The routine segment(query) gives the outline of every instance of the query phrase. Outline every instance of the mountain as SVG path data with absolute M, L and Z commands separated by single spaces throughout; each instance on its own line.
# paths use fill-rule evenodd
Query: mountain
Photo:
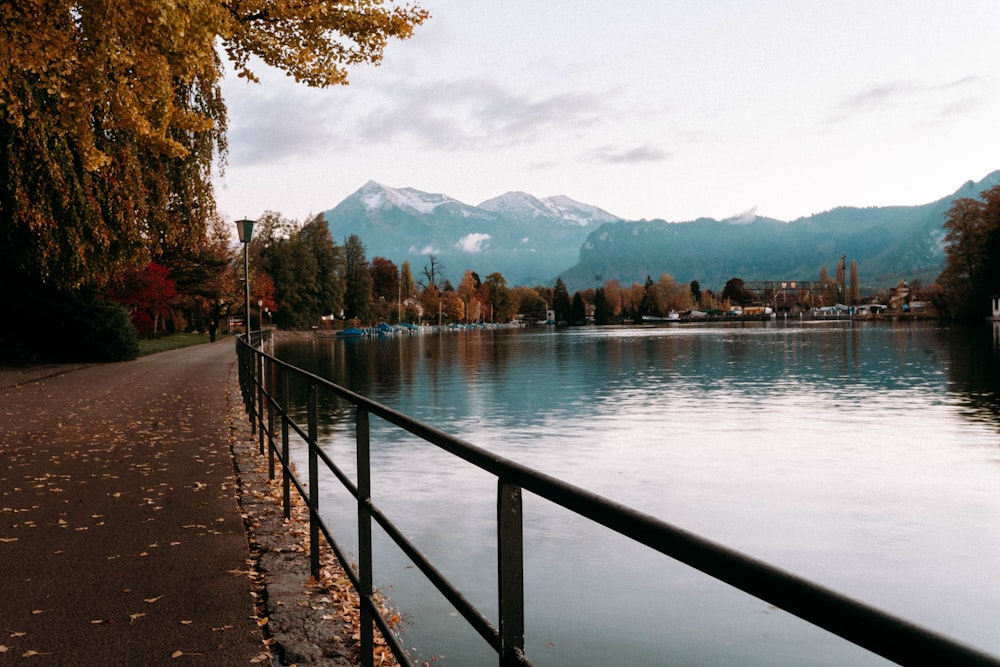
M 399 265 L 408 260 L 415 277 L 428 262 L 428 255 L 435 255 L 444 267 L 444 275 L 456 285 L 468 268 L 474 270 L 483 278 L 494 272 L 501 272 L 510 284 L 551 284 L 559 273 L 577 261 L 579 249 L 590 232 L 619 218 L 601 209 L 561 196 L 540 199 L 526 193 L 510 192 L 473 207 L 442 194 L 432 194 L 409 188 L 392 188 L 370 181 L 334 208 L 324 213 L 334 239 L 339 243 L 352 234 L 357 234 L 365 244 L 368 258 L 383 256 Z
M 747 281 L 780 280 L 817 280 L 824 264 L 832 277 L 841 256 L 857 262 L 862 287 L 893 286 L 899 279 L 933 281 L 944 267 L 943 219 L 955 198 L 977 198 L 982 191 L 1000 184 L 1000 171 L 993 172 L 977 183 L 969 181 L 951 195 L 925 205 L 859 208 L 843 207 L 789 222 L 760 217 L 727 220 L 701 219 L 689 222 L 633 221 L 604 224 L 590 234 L 580 250 L 578 263 L 560 275 L 571 292 L 615 279 L 627 285 L 667 273 L 680 283 L 698 280 L 703 288 L 721 289 L 729 278 L 738 277 Z
M 510 192 L 472 206 L 442 194 L 432 194 L 409 188 L 391 188 L 370 181 L 325 214 L 335 241 L 356 233 L 366 245 L 368 257 L 383 256 L 399 265 L 408 260 L 416 277 L 433 254 L 444 264 L 444 275 L 456 285 L 467 268 L 484 277 L 498 270 L 510 285 L 552 285 L 558 275 L 572 292 L 616 279 L 626 285 L 669 272 L 678 282 L 699 281 L 703 288 L 721 290 L 727 280 L 735 276 L 747 281 L 776 280 L 817 280 L 822 266 L 833 276 L 840 256 L 857 261 L 862 287 L 894 286 L 899 279 L 933 281 L 944 267 L 943 219 L 955 198 L 977 198 L 982 191 L 1000 184 L 1000 170 L 977 182 L 969 181 L 950 195 L 925 205 L 858 208 L 842 207 L 789 222 L 755 216 L 719 220 L 704 218 L 687 222 L 625 221 L 601 209 L 562 196 L 539 198 L 523 192 Z

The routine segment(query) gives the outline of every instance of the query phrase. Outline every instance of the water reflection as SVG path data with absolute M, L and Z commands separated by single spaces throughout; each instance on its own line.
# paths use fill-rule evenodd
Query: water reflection
M 313 340 L 279 345 L 279 356 L 484 447 L 999 653 L 1000 639 L 989 619 L 1000 615 L 1000 595 L 986 584 L 1000 575 L 997 492 L 998 346 L 992 327 L 965 330 L 910 323 L 793 323 L 709 327 L 619 328 L 474 332 L 353 341 Z M 625 544 L 530 496 L 525 506 L 529 611 L 529 653 L 541 664 L 879 664 L 877 660 L 657 556 Z M 378 423 L 373 423 L 374 496 L 378 502 L 487 614 L 495 614 L 494 480 Z M 445 654 L 453 664 L 485 664 L 475 638 L 465 642 L 401 557 L 387 555 L 378 564 L 380 580 L 413 619 L 407 639 L 427 656 Z M 343 406 L 325 404 L 327 445 L 350 464 L 349 431 L 352 418 Z M 352 509 L 325 497 L 321 504 L 350 529 Z M 652 629 L 638 621 L 662 618 Z

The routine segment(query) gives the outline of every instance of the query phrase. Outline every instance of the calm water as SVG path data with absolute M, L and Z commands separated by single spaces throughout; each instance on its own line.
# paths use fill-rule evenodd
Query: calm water
M 502 330 L 401 336 L 374 340 L 303 339 L 279 344 L 277 355 L 488 449 L 997 654 L 1000 648 L 1000 400 L 996 335 L 989 326 L 967 332 L 923 324 L 780 323 L 725 326 Z M 762 602 L 525 494 L 526 650 L 536 665 L 884 665 L 881 660 Z M 495 624 L 495 482 L 492 477 L 373 421 L 373 498 Z M 403 642 L 422 658 L 455 666 L 496 664 L 493 655 L 387 539 L 377 540 L 376 580 L 405 618 Z M 352 418 L 343 406 L 325 405 L 324 447 L 353 475 Z M 353 548 L 356 523 L 348 495 L 332 486 L 322 488 L 321 506 L 341 539 Z

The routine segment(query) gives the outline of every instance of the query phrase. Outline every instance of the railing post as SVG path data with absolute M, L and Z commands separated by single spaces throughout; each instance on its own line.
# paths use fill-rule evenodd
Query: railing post
M 317 445 L 318 429 L 318 413 L 317 388 L 316 384 L 311 382 L 309 386 L 308 397 L 308 459 L 310 522 L 310 571 L 314 578 L 319 579 L 319 527 L 317 522 L 319 507 L 319 481 Z
M 261 422 L 258 435 L 259 443 L 259 454 L 265 454 L 264 445 L 264 356 L 262 350 L 254 348 L 256 359 L 257 380 L 258 379 L 256 396 L 257 406 L 257 414 Z
M 499 626 L 500 642 L 499 665 L 505 667 L 522 664 L 521 659 L 524 647 L 524 601 L 522 499 L 522 489 L 499 478 L 497 507 L 498 521 L 498 536 Z
M 247 384 L 244 391 L 244 399 L 247 407 L 251 429 L 251 434 L 256 436 L 257 430 L 257 424 L 256 409 L 254 397 L 254 384 L 256 364 L 256 360 L 255 351 L 250 344 L 249 332 L 245 341 L 245 348 L 247 352 L 246 369 Z
M 359 407 L 356 411 L 356 452 L 357 462 L 359 557 L 360 601 L 360 635 L 361 643 L 360 656 L 363 667 L 372 667 L 374 663 L 374 620 L 371 612 L 364 602 L 372 598 L 373 590 L 373 564 L 371 518 L 369 507 L 371 500 L 370 447 L 370 434 L 369 413 Z
M 285 520 L 290 518 L 290 494 L 291 478 L 289 466 L 289 424 L 290 418 L 288 413 L 289 405 L 289 372 L 282 366 L 280 372 L 281 398 L 282 432 L 281 457 L 282 465 L 282 480 L 283 512 Z
M 275 446 L 274 439 L 275 435 L 274 420 L 275 405 L 274 404 L 275 391 L 274 369 L 272 360 L 267 357 L 265 367 L 266 371 L 267 385 L 269 397 L 267 401 L 268 427 L 268 462 L 269 480 L 274 480 L 275 476 Z

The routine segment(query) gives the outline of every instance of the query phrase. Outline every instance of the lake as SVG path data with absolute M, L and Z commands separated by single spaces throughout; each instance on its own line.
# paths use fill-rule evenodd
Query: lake
M 964 329 L 909 322 L 778 322 L 771 323 L 475 330 L 357 339 L 303 338 L 279 341 L 276 355 L 475 444 L 990 652 L 1000 653 L 1000 346 L 993 325 Z M 885 661 L 751 597 L 526 493 L 524 501 L 526 652 L 535 665 L 877 665 Z M 495 479 L 477 469 L 372 419 L 373 499 L 487 616 L 496 623 Z M 386 538 L 376 535 L 376 582 L 404 618 L 402 640 L 421 659 L 454 666 L 497 664 L 494 655 Z M 323 447 L 354 476 L 353 418 L 344 405 L 324 404 Z M 345 545 L 355 550 L 356 515 L 349 495 L 332 484 L 321 486 L 321 510 Z M 305 471 L 305 454 L 300 446 L 292 456 Z

